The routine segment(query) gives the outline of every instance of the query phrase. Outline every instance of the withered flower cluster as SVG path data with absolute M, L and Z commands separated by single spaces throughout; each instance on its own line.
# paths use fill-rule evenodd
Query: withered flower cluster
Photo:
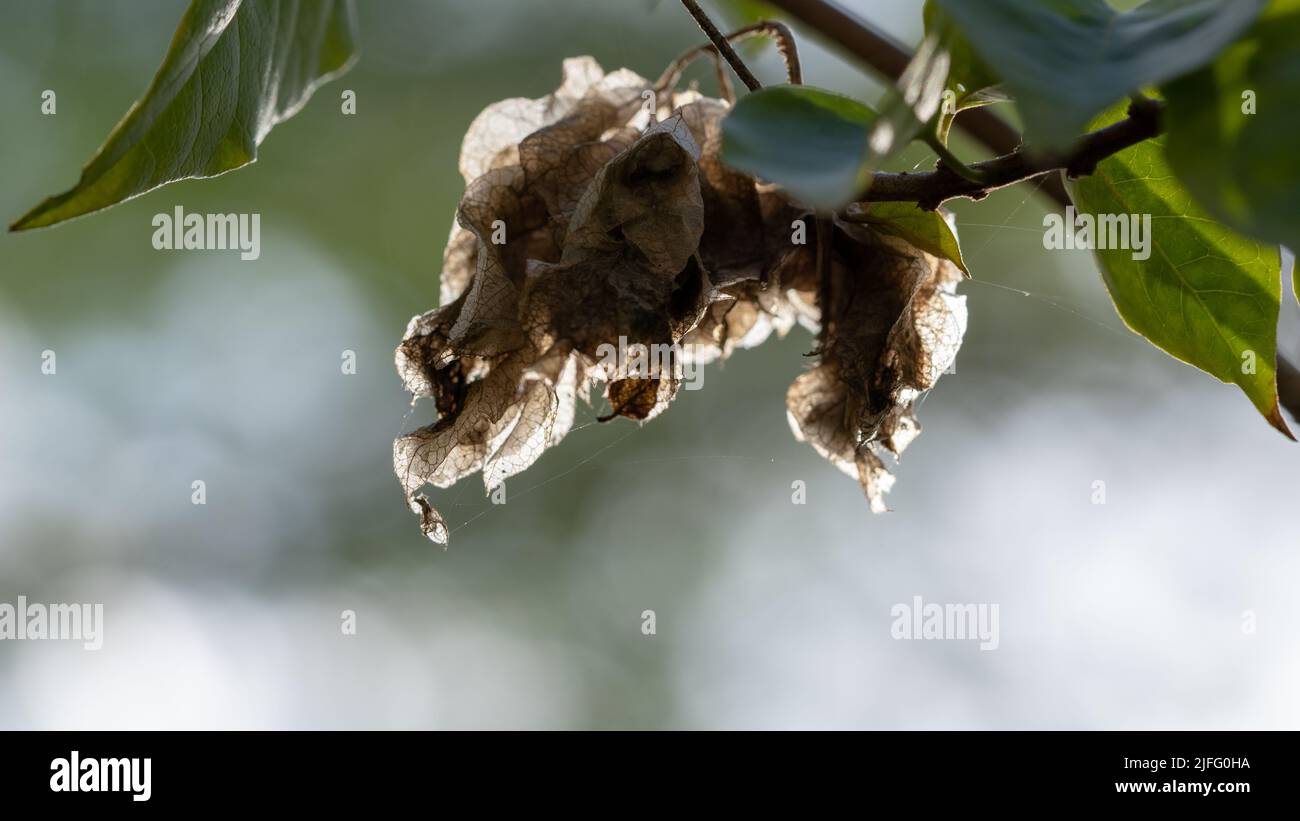
M 955 266 L 868 227 L 829 218 L 814 231 L 815 216 L 779 190 L 723 165 L 720 156 L 726 102 L 655 85 L 626 69 L 606 74 L 592 58 L 566 59 L 561 87 L 547 98 L 498 101 L 475 118 L 464 139 L 459 164 L 467 186 L 445 251 L 439 307 L 413 318 L 396 353 L 396 367 L 409 391 L 434 400 L 438 421 L 395 440 L 394 467 L 426 536 L 445 545 L 449 533 L 445 521 L 420 491 L 427 483 L 443 489 L 480 470 L 488 492 L 530 465 L 571 430 L 577 400 L 597 391 L 615 415 L 646 421 L 666 408 L 681 386 L 677 371 L 630 376 L 597 349 L 668 345 L 698 366 L 803 324 L 817 334 L 816 362 L 786 392 L 793 433 L 861 483 L 873 510 L 885 510 L 883 495 L 893 481 L 883 455 L 896 457 L 918 433 L 913 402 L 951 365 L 965 328 L 965 306 L 954 290 L 961 275 Z

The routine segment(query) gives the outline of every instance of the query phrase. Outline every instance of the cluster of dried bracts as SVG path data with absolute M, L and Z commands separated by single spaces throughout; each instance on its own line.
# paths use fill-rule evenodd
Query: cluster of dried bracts
M 412 394 L 434 399 L 438 421 L 395 440 L 394 467 L 426 536 L 445 544 L 448 526 L 420 490 L 428 483 L 443 489 L 480 470 L 488 492 L 529 466 L 572 428 L 577 400 L 608 403 L 610 414 L 646 421 L 666 408 L 681 387 L 678 371 L 631 372 L 602 353 L 611 347 L 670 346 L 696 366 L 804 324 L 818 336 L 815 363 L 792 383 L 785 398 L 793 433 L 861 484 L 873 510 L 885 510 L 884 495 L 893 481 L 883 456 L 896 457 L 918 433 L 913 403 L 952 362 L 966 326 L 963 298 L 953 295 L 961 274 L 954 265 L 867 226 L 829 218 L 822 222 L 779 190 L 722 165 L 719 156 L 727 102 L 658 86 L 627 70 L 606 74 L 593 59 L 567 59 L 561 88 L 546 98 L 502 100 L 479 114 L 466 133 L 459 164 L 467 185 L 445 252 L 440 307 L 413 318 L 396 353 L 397 370 Z

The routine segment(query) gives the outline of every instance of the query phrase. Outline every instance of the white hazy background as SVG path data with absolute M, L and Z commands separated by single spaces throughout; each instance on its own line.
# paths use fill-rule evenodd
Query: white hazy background
M 461 189 L 454 167 L 459 136 L 478 109 L 499 97 L 543 94 L 556 84 L 561 57 L 582 52 L 650 76 L 700 36 L 675 2 L 362 3 L 362 63 L 267 138 L 260 163 L 213 181 L 180 183 L 102 214 L 40 233 L 0 238 L 0 601 L 103 602 L 104 649 L 87 653 L 78 642 L 0 641 L 0 728 L 1294 728 L 1300 725 L 1300 616 L 1295 605 L 1300 553 L 1295 504 L 1300 451 L 1269 428 L 1239 393 L 1169 358 L 1122 328 L 1088 254 L 1042 250 L 1042 204 L 1025 186 L 956 210 L 974 281 L 964 284 L 972 319 L 955 375 L 945 376 L 920 410 L 925 432 L 904 456 L 888 515 L 871 516 L 855 484 L 790 437 L 782 399 L 812 343 L 803 331 L 734 357 L 650 425 L 596 424 L 591 409 L 561 446 L 507 485 L 507 505 L 490 505 L 476 477 L 433 497 L 454 527 L 447 553 L 423 540 L 390 471 L 392 437 L 433 417 L 428 403 L 411 412 L 390 360 L 407 318 L 435 304 L 440 248 Z M 5 2 L 0 44 L 5 219 L 66 185 L 155 70 L 184 2 Z M 237 253 L 153 252 L 149 218 L 180 204 L 187 210 L 262 213 L 261 259 L 240 263 Z M 917 595 L 930 602 L 999 604 L 1000 648 L 982 653 L 974 641 L 893 641 L 890 608 Z M 874 100 L 880 87 L 804 37 L 808 81 Z M 919 1 L 849 3 L 908 42 L 919 37 Z M 1283 302 L 1284 340 L 1294 352 L 1299 310 L 1289 291 Z M 357 117 L 338 114 L 341 89 L 358 90 Z M 58 115 L 40 116 L 40 92 L 57 90 Z M 358 635 L 341 634 L 341 611 L 356 611 Z M 340 373 L 341 351 L 357 352 L 358 374 Z M 641 635 L 644 609 L 657 611 L 657 636 Z M 40 373 L 44 349 L 57 352 L 57 376 Z M 792 481 L 807 482 L 807 505 L 791 505 Z M 190 504 L 193 480 L 207 483 L 207 505 Z M 776 82 L 778 61 L 756 57 L 762 76 Z M 1095 480 L 1106 482 L 1106 504 L 1091 503 Z

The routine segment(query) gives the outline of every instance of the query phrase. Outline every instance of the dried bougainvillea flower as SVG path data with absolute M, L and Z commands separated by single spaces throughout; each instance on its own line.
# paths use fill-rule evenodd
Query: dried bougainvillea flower
M 721 125 L 730 103 L 651 83 L 626 69 L 607 74 L 589 56 L 565 61 L 561 88 L 542 99 L 511 99 L 491 105 L 470 124 L 459 159 L 466 186 L 444 254 L 439 307 L 413 318 L 396 353 L 396 366 L 408 391 L 433 400 L 438 420 L 395 440 L 394 467 L 425 535 L 446 544 L 447 523 L 421 492 L 425 485 L 445 488 L 480 470 L 488 493 L 529 466 L 572 428 L 578 402 L 596 393 L 610 406 L 602 421 L 620 416 L 644 422 L 664 411 L 679 392 L 682 365 L 708 363 L 802 324 L 819 334 L 818 364 L 791 386 L 787 402 L 796 433 L 834 463 L 858 477 L 876 510 L 890 478 L 878 452 L 899 453 L 917 430 L 911 404 L 951 361 L 964 329 L 964 306 L 953 293 L 955 267 L 863 225 L 834 222 L 826 249 L 800 242 L 813 216 L 779 190 L 720 162 Z M 646 371 L 637 364 L 636 349 L 668 349 L 667 369 Z
M 662 410 L 677 392 L 673 374 L 654 379 L 618 379 L 620 363 L 603 356 L 603 345 L 625 350 L 628 342 L 670 346 L 696 324 L 713 290 L 696 257 L 705 220 L 699 182 L 699 149 L 680 115 L 655 124 L 641 100 L 650 83 L 628 71 L 604 74 L 590 57 L 566 61 L 562 89 L 542 100 L 511 100 L 491 106 L 470 126 L 460 158 L 467 184 L 444 260 L 442 307 L 413 318 L 396 355 L 397 370 L 412 394 L 434 398 L 439 421 L 397 439 L 394 448 L 395 468 L 426 535 L 445 544 L 446 522 L 418 491 L 426 484 L 444 488 L 479 470 L 489 491 L 528 466 L 571 428 L 577 399 L 600 382 L 615 414 L 645 420 Z
M 924 253 L 902 240 L 836 220 L 829 231 L 828 248 L 809 247 L 798 261 L 807 268 L 818 253 L 825 252 L 828 275 L 821 284 L 818 303 L 832 306 L 823 316 L 816 365 L 796 379 L 787 392 L 787 409 L 792 431 L 842 471 L 858 479 L 874 513 L 888 510 L 883 496 L 895 482 L 883 456 L 896 459 L 921 430 L 914 414 L 915 402 L 953 363 L 966 328 L 965 298 L 954 293 L 963 275 L 952 262 Z

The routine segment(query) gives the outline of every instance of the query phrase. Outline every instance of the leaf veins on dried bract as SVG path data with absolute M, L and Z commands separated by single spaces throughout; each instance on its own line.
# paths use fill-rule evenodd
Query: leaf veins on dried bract
M 789 388 L 786 407 L 796 436 L 860 481 L 874 511 L 884 509 L 883 495 L 893 480 L 881 455 L 896 456 L 918 432 L 913 403 L 951 363 L 964 331 L 965 313 L 954 266 L 861 225 L 835 222 L 825 249 L 830 276 L 818 277 L 816 240 L 798 247 L 790 243 L 793 220 L 814 218 L 780 191 L 723 165 L 719 158 L 727 102 L 653 85 L 627 69 L 606 74 L 591 57 L 565 60 L 561 88 L 542 99 L 510 99 L 490 105 L 469 125 L 458 164 L 467 185 L 444 254 L 439 307 L 413 318 L 396 353 L 396 366 L 408 391 L 433 400 L 438 420 L 395 440 L 394 467 L 425 535 L 445 545 L 447 523 L 421 492 L 426 483 L 442 489 L 480 470 L 488 493 L 563 439 L 573 425 L 577 401 L 597 392 L 613 415 L 646 421 L 664 411 L 679 391 L 679 371 L 632 379 L 599 354 L 602 345 L 677 345 L 683 359 L 699 365 L 786 333 L 797 321 L 819 334 L 816 363 Z M 642 102 L 649 89 L 658 105 L 652 116 Z M 822 304 L 832 305 L 822 328 Z

